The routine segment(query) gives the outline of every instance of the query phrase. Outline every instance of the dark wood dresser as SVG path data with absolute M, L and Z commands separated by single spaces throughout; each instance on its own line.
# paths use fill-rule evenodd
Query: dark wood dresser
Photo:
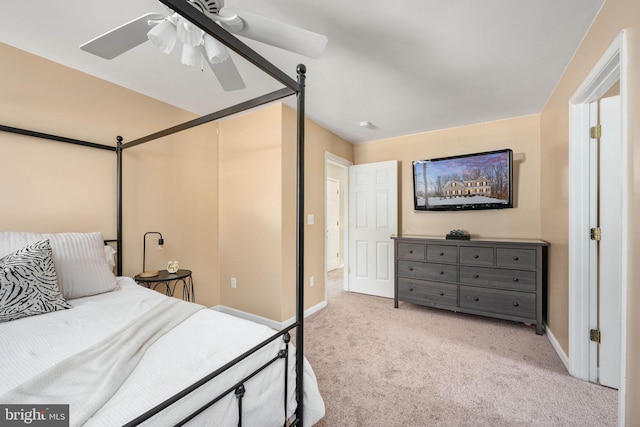
M 548 243 L 540 240 L 450 240 L 417 236 L 395 237 L 395 289 L 394 306 L 398 309 L 398 302 L 402 301 L 437 308 L 534 324 L 538 335 L 543 334 L 546 315 Z

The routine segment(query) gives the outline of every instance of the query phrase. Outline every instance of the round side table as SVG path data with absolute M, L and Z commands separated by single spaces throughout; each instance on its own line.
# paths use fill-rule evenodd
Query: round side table
M 165 288 L 165 294 L 173 297 L 177 285 L 182 285 L 182 299 L 191 302 L 195 302 L 195 295 L 191 270 L 181 269 L 174 273 L 170 273 L 166 270 L 162 270 L 158 271 L 158 275 L 150 277 L 141 277 L 140 274 L 134 276 L 134 280 L 138 283 L 150 289 L 157 290 L 158 285 L 163 285 Z

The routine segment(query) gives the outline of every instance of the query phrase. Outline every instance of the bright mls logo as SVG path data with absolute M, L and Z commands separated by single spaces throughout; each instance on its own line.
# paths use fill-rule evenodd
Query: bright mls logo
M 0 405 L 0 426 L 26 426 L 67 427 L 69 426 L 69 405 Z

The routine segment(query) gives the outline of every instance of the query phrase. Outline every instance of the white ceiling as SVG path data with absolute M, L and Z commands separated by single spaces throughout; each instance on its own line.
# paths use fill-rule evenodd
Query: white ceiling
M 327 35 L 329 42 L 321 59 L 312 59 L 249 40 L 242 40 L 294 78 L 297 63 L 307 65 L 307 116 L 351 143 L 357 143 L 531 114 L 540 112 L 601 6 L 605 0 L 405 0 L 400 2 L 339 0 L 226 0 L 225 4 Z M 148 12 L 165 12 L 164 8 L 157 0 L 52 0 L 35 2 L 0 0 L 0 41 L 131 89 L 201 115 L 207 114 L 282 87 L 239 57 L 233 57 L 248 87 L 237 92 L 223 92 L 209 68 L 203 71 L 180 64 L 178 48 L 169 56 L 163 55 L 150 43 L 146 43 L 110 61 L 80 51 L 79 45 L 111 29 Z M 375 129 L 360 129 L 360 121 L 372 121 Z M 294 106 L 295 100 L 290 98 L 286 102 Z

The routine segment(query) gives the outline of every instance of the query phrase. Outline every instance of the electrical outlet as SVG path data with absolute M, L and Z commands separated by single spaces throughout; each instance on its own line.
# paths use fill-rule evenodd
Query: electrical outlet
M 315 283 L 314 282 L 314 276 L 311 276 L 310 279 L 310 286 L 313 287 Z
M 236 284 L 236 279 L 237 278 L 233 277 L 231 279 L 231 288 L 235 289 L 237 287 Z

